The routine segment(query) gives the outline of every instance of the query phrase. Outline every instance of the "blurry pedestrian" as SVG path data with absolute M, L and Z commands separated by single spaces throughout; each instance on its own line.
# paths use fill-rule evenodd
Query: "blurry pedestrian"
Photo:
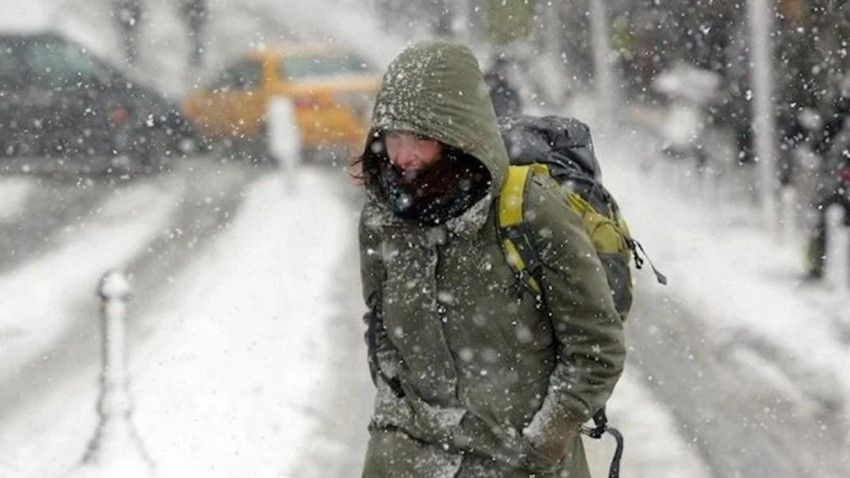
M 134 65 L 137 60 L 138 52 L 138 35 L 142 14 L 142 9 L 141 0 L 113 0 L 113 15 L 117 20 L 123 46 L 125 58 L 128 64 Z
M 189 61 L 192 66 L 198 66 L 203 62 L 204 50 L 204 29 L 206 25 L 207 17 L 207 4 L 206 0 L 183 0 L 181 11 L 183 17 L 186 22 L 190 46 Z
M 824 273 L 829 232 L 827 228 L 827 211 L 831 206 L 838 205 L 844 210 L 844 225 L 850 226 L 850 77 L 844 83 L 833 105 L 832 112 L 824 124 L 822 135 L 815 150 L 821 157 L 820 175 L 817 181 L 813 206 L 816 215 L 807 250 L 807 278 L 812 279 L 821 279 Z
M 440 42 L 418 44 L 404 51 L 390 64 L 377 95 L 371 127 L 361 164 L 367 196 L 359 224 L 363 294 L 370 311 L 366 314 L 369 363 L 377 391 L 363 476 L 369 478 L 395 477 L 434 478 L 590 476 L 579 434 L 581 424 L 604 405 L 621 373 L 625 354 L 622 323 L 615 309 L 604 271 L 579 217 L 566 206 L 558 185 L 549 178 L 533 176 L 526 186 L 528 228 L 543 269 L 539 294 L 520 287 L 499 241 L 497 198 L 507 175 L 509 160 L 476 58 L 465 47 Z
M 522 105 L 518 90 L 512 86 L 508 79 L 509 75 L 509 62 L 503 53 L 495 55 L 490 67 L 484 75 L 484 80 L 489 90 L 495 112 L 498 117 L 507 117 L 519 115 L 522 111 Z

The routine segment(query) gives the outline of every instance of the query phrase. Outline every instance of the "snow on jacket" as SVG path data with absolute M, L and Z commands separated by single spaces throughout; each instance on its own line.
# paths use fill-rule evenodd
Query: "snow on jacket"
M 554 181 L 536 177 L 527 188 L 525 210 L 544 268 L 544 288 L 550 316 L 540 312 L 532 295 L 518 292 L 517 283 L 500 246 L 496 221 L 497 197 L 509 164 L 486 85 L 474 56 L 465 47 L 439 42 L 418 44 L 405 50 L 388 67 L 375 103 L 370 139 L 383 130 L 405 130 L 430 137 L 468 153 L 485 165 L 492 177 L 490 193 L 459 216 L 435 227 L 393 216 L 375 185 L 369 185 L 360 223 L 361 272 L 364 298 L 376 308 L 380 321 L 376 342 L 378 365 L 387 377 L 398 378 L 405 394 L 399 398 L 381 377 L 376 379 L 377 393 L 369 447 L 363 477 L 545 476 L 589 477 L 578 433 L 579 426 L 607 401 L 621 373 L 625 354 L 622 328 L 600 262 L 578 216 L 567 207 Z M 560 454 L 541 453 L 540 443 L 567 443 Z

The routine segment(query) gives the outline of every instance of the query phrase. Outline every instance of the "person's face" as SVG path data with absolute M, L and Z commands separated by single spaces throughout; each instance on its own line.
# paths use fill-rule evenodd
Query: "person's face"
M 406 179 L 413 179 L 421 172 L 436 164 L 441 159 L 442 153 L 441 143 L 433 139 L 407 132 L 390 131 L 386 133 L 385 138 L 386 151 L 390 162 L 402 171 Z

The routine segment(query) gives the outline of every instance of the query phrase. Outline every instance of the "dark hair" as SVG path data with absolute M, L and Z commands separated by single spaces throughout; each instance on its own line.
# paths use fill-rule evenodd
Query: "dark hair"
M 353 179 L 356 184 L 365 186 L 367 181 L 366 166 L 375 155 L 374 148 L 374 144 L 379 141 L 383 144 L 383 131 L 371 131 L 368 137 L 363 151 L 360 155 L 351 157 L 348 164 L 348 171 L 349 177 Z
M 364 186 L 370 181 L 370 173 L 374 173 L 375 168 L 383 161 L 389 161 L 384 144 L 385 130 L 379 130 L 371 133 L 362 153 L 358 156 L 355 156 L 350 159 L 348 165 L 348 175 L 357 183 Z M 459 148 L 447 144 L 441 141 L 437 140 L 441 146 L 441 160 L 459 160 L 470 156 Z M 423 135 L 416 135 L 418 136 L 427 137 Z
M 492 178 L 490 172 L 481 161 L 460 149 L 438 141 L 441 146 L 440 160 L 422 170 L 412 182 L 403 181 L 404 172 L 400 168 L 390 162 L 383 142 L 384 136 L 382 131 L 373 134 L 362 155 L 351 159 L 350 164 L 352 169 L 359 167 L 360 172 L 350 171 L 351 175 L 357 182 L 375 192 L 385 201 L 393 213 L 402 218 L 415 220 L 422 224 L 436 225 L 457 216 L 486 195 Z

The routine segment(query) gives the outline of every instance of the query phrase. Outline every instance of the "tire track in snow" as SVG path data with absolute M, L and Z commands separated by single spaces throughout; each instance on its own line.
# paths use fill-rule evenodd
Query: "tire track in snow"
M 799 385 L 774 363 L 775 357 L 761 357 L 742 342 L 736 341 L 728 347 L 722 347 L 693 312 L 661 293 L 653 292 L 652 284 L 647 284 L 646 294 L 638 295 L 627 329 L 630 347 L 630 360 L 646 371 L 648 385 L 675 416 L 685 437 L 696 444 L 696 448 L 715 476 L 796 476 L 801 477 L 850 476 L 850 466 L 843 441 L 845 418 L 841 409 L 829 409 L 817 405 Z

